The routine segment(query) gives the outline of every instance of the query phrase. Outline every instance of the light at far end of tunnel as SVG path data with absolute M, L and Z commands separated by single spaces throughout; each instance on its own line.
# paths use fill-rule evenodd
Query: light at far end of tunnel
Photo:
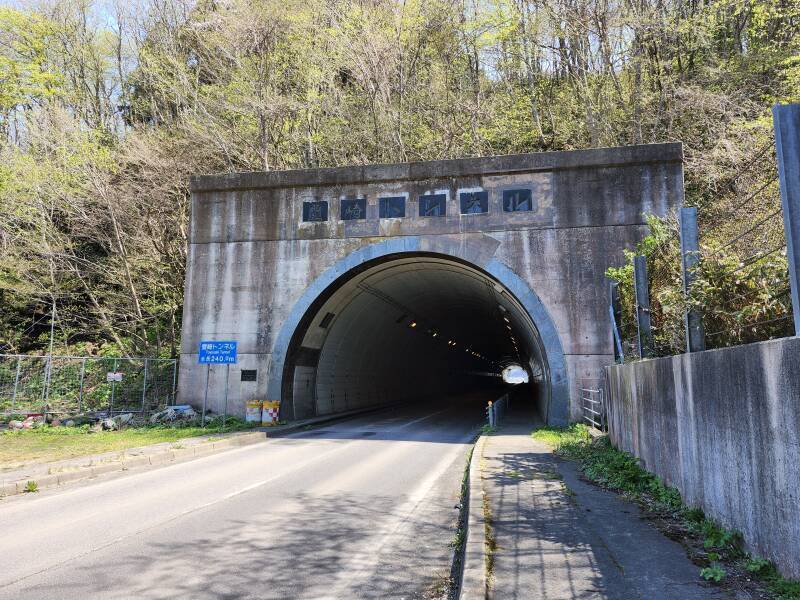
M 521 384 L 529 382 L 529 376 L 526 370 L 518 365 L 511 365 L 503 369 L 502 374 L 503 382 L 514 385 Z

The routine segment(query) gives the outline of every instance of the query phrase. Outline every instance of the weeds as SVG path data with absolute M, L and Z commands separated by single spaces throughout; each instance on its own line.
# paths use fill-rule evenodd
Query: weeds
M 38 486 L 37 482 L 32 480 L 28 480 L 25 486 L 24 491 L 26 493 L 33 493 L 38 492 Z
M 700 573 L 701 577 L 707 581 L 713 581 L 718 583 L 728 574 L 723 567 L 717 563 L 712 563 L 712 566 L 701 569 Z
M 744 560 L 744 566 L 747 571 L 752 574 L 760 580 L 765 582 L 769 590 L 774 594 L 777 600 L 800 600 L 800 581 L 794 581 L 785 579 L 778 571 L 774 564 L 769 560 L 758 557 L 746 557 Z

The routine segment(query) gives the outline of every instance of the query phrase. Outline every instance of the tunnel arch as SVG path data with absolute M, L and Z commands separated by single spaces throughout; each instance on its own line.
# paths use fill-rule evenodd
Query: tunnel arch
M 535 398 L 538 413 L 550 425 L 567 423 L 568 393 L 565 363 L 561 344 L 550 315 L 534 291 L 513 271 L 496 259 L 481 260 L 461 246 L 430 248 L 421 236 L 387 241 L 353 251 L 315 279 L 295 305 L 277 335 L 273 348 L 268 387 L 269 398 L 282 398 L 282 417 L 294 419 L 411 398 L 413 385 L 434 395 L 452 392 L 453 386 L 490 382 L 489 374 L 499 374 L 507 364 L 522 363 L 532 376 L 531 393 Z

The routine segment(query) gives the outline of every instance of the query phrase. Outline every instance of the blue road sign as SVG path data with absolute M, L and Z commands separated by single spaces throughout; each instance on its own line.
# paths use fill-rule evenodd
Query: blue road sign
M 199 353 L 198 360 L 199 364 L 237 364 L 237 341 L 201 341 L 199 347 Z

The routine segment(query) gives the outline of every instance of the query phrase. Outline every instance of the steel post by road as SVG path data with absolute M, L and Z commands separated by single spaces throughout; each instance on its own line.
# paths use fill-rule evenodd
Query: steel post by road
M 226 366 L 225 388 L 224 401 L 223 418 L 222 423 L 222 427 L 223 431 L 225 430 L 227 414 L 228 396 L 229 373 L 230 369 L 230 365 L 229 362 Z
M 176 359 L 172 359 L 173 367 L 173 373 L 172 396 L 172 406 L 176 405 L 176 397 L 177 375 L 177 366 L 178 364 Z
M 146 357 L 144 360 L 144 374 L 142 394 L 141 405 L 141 413 L 144 414 L 145 410 L 145 403 L 147 387 L 148 367 L 148 360 Z
M 11 412 L 15 413 L 16 402 L 21 366 L 21 357 L 18 355 L 17 360 L 16 371 L 14 387 L 13 391 L 12 400 Z
M 653 350 L 653 339 L 652 334 L 647 269 L 645 256 L 638 255 L 634 257 L 634 275 L 638 338 L 638 349 L 640 358 L 646 358 L 652 356 Z
M 113 415 L 113 408 L 115 396 L 116 378 L 115 376 L 117 371 L 118 360 L 115 357 L 113 364 L 112 373 L 113 371 L 114 376 L 112 376 L 112 388 L 109 407 L 109 412 L 108 416 L 110 419 Z
M 210 364 L 207 364 L 207 374 L 205 386 L 205 390 L 202 408 L 201 419 L 201 426 L 204 427 L 206 426 L 205 419 L 206 411 L 208 394 L 209 384 L 210 368 Z
M 795 335 L 800 335 L 800 292 L 798 287 L 800 283 L 800 104 L 773 106 L 773 120 L 784 224 L 795 331 Z
M 619 283 L 615 281 L 609 281 L 609 288 L 610 294 L 609 315 L 611 324 L 615 353 L 615 362 L 620 363 L 624 363 L 624 354 L 619 326 L 621 319 L 621 306 L 619 294 Z
M 86 362 L 86 358 L 83 358 L 81 363 L 80 380 L 79 394 L 78 405 L 78 414 L 82 413 L 82 403 L 84 390 L 85 370 Z
M 697 211 L 695 207 L 680 209 L 680 227 L 681 261 L 684 295 L 687 297 L 695 277 L 694 271 L 700 259 L 699 239 L 697 221 Z M 686 349 L 688 353 L 705 350 L 705 337 L 701 313 L 697 309 L 693 308 L 685 311 L 684 317 L 686 337 Z

